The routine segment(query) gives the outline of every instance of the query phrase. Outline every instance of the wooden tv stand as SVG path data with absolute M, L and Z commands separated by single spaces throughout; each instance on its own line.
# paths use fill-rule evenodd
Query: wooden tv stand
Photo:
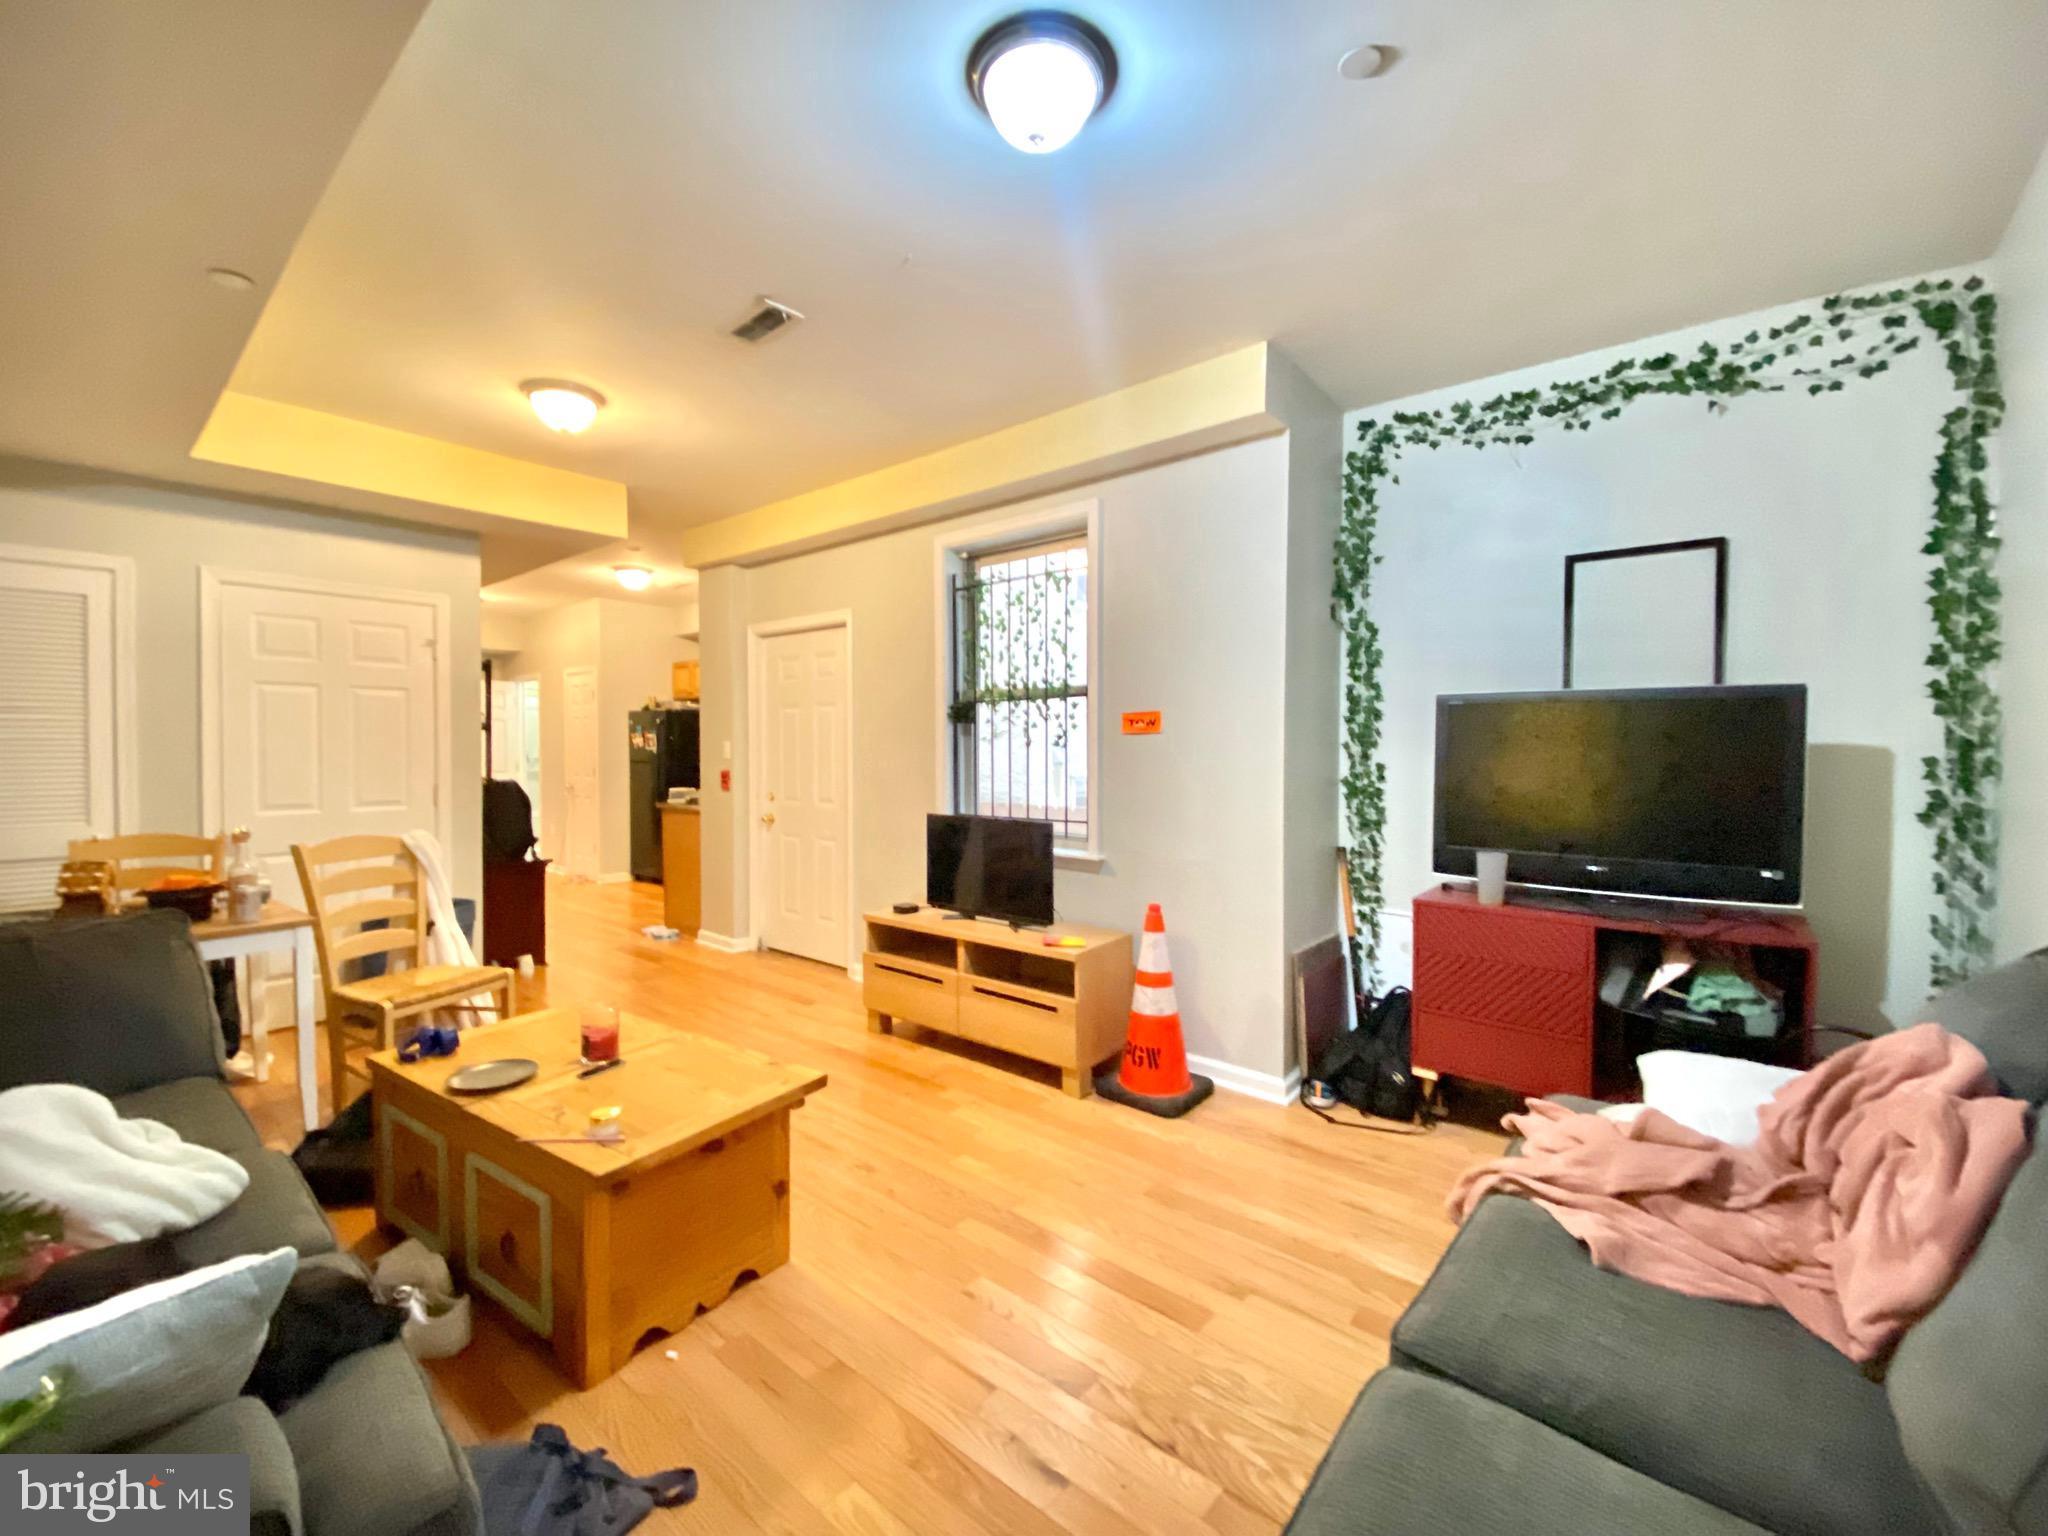
M 912 1023 L 1059 1067 L 1063 1089 L 1074 1097 L 1088 1097 L 1096 1068 L 1123 1048 L 1132 994 L 1133 958 L 1129 933 L 1074 924 L 1019 931 L 994 920 L 960 918 L 923 907 L 913 914 L 867 913 L 863 990 L 870 1031 L 888 1033 L 893 1022 Z M 1045 939 L 1076 936 L 1086 942 L 1080 947 L 1048 947 Z
M 1804 1066 L 1811 1062 L 1818 943 L 1803 917 L 1647 903 L 1512 894 L 1504 906 L 1481 906 L 1470 887 L 1433 887 L 1413 900 L 1412 1054 L 1418 1077 L 1456 1076 L 1506 1087 L 1531 1097 L 1562 1093 L 1601 1098 L 1624 1086 L 1599 1070 L 1597 994 L 1610 935 L 1634 934 L 1747 947 L 1758 974 L 1783 991 L 1786 1023 L 1777 1054 L 1783 1065 Z

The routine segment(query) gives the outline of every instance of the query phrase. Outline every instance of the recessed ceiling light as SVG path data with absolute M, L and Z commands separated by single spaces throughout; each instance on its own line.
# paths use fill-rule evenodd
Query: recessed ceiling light
M 246 274 L 234 269 L 218 266 L 207 269 L 207 277 L 218 286 L 231 291 L 244 292 L 252 290 L 255 285 L 253 279 Z
M 530 380 L 520 386 L 536 415 L 544 425 L 557 432 L 578 434 L 588 429 L 605 403 L 604 397 L 594 390 L 573 382 L 557 380 Z
M 1113 91 L 1117 70 L 1114 49 L 1096 27 L 1068 13 L 1031 10 L 997 23 L 978 39 L 966 61 L 969 91 L 1005 140 L 1024 153 L 1042 154 L 1057 151 L 1072 140 Z
M 1342 78 L 1352 81 L 1362 81 L 1376 77 L 1391 64 L 1394 50 L 1377 45 L 1365 45 L 1348 51 L 1339 58 L 1338 71 Z
M 645 566 L 633 564 L 621 564 L 612 567 L 613 576 L 619 585 L 627 591 L 636 592 L 647 590 L 653 582 L 653 572 Z

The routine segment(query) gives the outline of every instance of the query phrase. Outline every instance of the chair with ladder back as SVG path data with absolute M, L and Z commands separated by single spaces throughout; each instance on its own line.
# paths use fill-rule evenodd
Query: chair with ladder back
M 500 999 L 491 1005 L 502 1019 L 514 1011 L 514 976 L 504 967 L 421 964 L 430 925 L 425 873 L 400 837 L 352 834 L 317 844 L 293 845 L 292 852 L 314 929 L 327 1006 L 328 1044 L 335 1113 L 345 1107 L 344 1082 L 348 1071 L 345 1023 L 353 1021 L 374 1025 L 381 1049 L 393 1049 L 397 1022 L 443 1008 L 474 1006 L 469 1000 L 483 993 Z M 386 969 L 382 975 L 351 978 L 345 973 L 371 956 L 383 956 Z
M 67 856 L 72 863 L 102 863 L 109 866 L 117 905 L 139 891 L 174 876 L 203 875 L 216 882 L 224 878 L 225 857 L 220 839 L 177 833 L 140 833 L 119 836 L 71 841 Z

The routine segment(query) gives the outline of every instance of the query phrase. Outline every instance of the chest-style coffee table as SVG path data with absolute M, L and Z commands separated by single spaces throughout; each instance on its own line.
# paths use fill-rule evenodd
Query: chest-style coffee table
M 578 1077 L 578 1018 L 574 1010 L 546 1010 L 464 1032 L 458 1055 L 402 1065 L 391 1051 L 373 1054 L 378 1219 L 445 1253 L 465 1270 L 468 1284 L 549 1342 L 568 1376 L 586 1388 L 621 1367 L 650 1331 L 679 1329 L 749 1276 L 760 1276 L 787 1261 L 789 1241 L 789 1112 L 826 1084 L 825 1075 L 628 1013 L 620 1018 L 623 1065 L 589 1078 Z M 495 1095 L 468 1097 L 446 1091 L 446 1079 L 461 1067 L 512 1056 L 533 1058 L 541 1068 L 533 1080 Z M 593 1109 L 616 1105 L 625 1140 L 616 1144 L 536 1142 L 530 1138 L 581 1136 Z

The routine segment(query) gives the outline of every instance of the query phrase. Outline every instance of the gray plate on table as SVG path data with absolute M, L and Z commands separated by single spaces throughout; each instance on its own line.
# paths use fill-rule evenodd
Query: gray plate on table
M 527 1058 L 510 1058 L 480 1063 L 462 1068 L 451 1074 L 444 1084 L 447 1091 L 460 1094 L 485 1094 L 504 1090 L 528 1081 L 538 1073 L 538 1062 Z

